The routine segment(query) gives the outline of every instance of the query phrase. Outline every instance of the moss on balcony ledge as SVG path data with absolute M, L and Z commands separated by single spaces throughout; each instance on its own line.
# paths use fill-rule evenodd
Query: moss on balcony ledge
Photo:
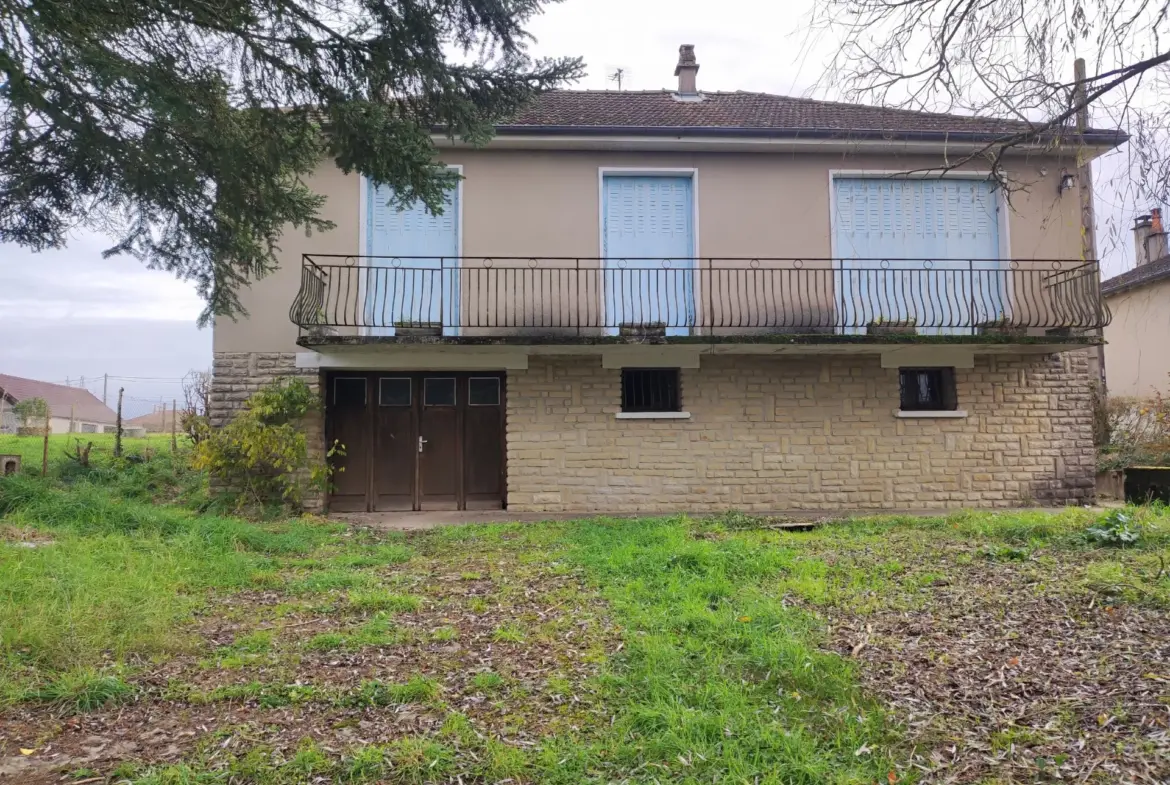
M 491 336 L 312 336 L 302 335 L 296 343 L 306 348 L 331 346 L 430 345 L 492 346 L 559 345 L 573 346 L 586 345 L 729 345 L 741 344 L 770 345 L 1059 345 L 1074 348 L 1099 345 L 1104 343 L 1098 334 L 1033 336 L 992 334 L 944 335 L 902 334 L 865 335 L 816 333 L 806 334 L 711 335 L 659 336 L 578 335 L 571 333 L 529 333 Z

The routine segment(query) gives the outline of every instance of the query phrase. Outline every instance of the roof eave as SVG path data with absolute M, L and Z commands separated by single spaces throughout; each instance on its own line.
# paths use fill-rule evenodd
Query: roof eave
M 1121 283 L 1110 286 L 1108 281 L 1103 282 L 1101 286 L 1101 293 L 1103 297 L 1109 297 L 1144 287 L 1148 285 L 1165 281 L 1170 280 L 1170 269 L 1149 277 Z
M 1009 132 L 929 131 L 862 129 L 841 129 L 696 126 L 513 125 L 496 126 L 496 133 L 502 136 L 523 135 L 546 136 L 641 136 L 716 137 L 778 139 L 807 139 L 845 141 L 907 141 L 973 143 L 994 143 L 1015 135 Z M 1091 130 L 1084 135 L 1083 142 L 1086 146 L 1112 148 L 1124 143 L 1129 137 L 1124 132 Z M 1046 145 L 1060 141 L 1062 137 L 1056 134 L 1040 134 L 1028 140 L 1027 144 Z

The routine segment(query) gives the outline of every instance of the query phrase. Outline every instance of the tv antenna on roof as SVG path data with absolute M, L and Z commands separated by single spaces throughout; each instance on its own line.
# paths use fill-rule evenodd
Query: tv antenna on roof
M 623 82 L 629 79 L 629 73 L 627 68 L 623 67 L 613 67 L 607 70 L 607 80 L 616 84 L 619 91 L 623 89 Z

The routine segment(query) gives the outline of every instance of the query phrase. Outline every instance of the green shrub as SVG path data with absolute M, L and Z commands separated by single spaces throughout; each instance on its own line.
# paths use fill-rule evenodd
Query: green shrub
M 220 480 L 228 490 L 224 493 L 239 508 L 263 507 L 275 504 L 299 506 L 309 486 L 324 486 L 330 473 L 327 461 L 314 466 L 309 459 L 307 436 L 301 426 L 305 418 L 320 409 L 319 398 L 302 379 L 277 379 L 252 395 L 229 424 L 213 432 L 195 447 L 195 466 Z M 327 457 L 342 450 L 336 444 Z

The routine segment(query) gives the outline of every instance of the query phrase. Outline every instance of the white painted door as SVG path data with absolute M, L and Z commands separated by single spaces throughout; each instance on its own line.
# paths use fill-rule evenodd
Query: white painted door
M 445 335 L 455 333 L 458 322 L 459 189 L 455 187 L 448 192 L 442 215 L 434 214 L 420 202 L 404 207 L 395 206 L 391 189 L 367 183 L 367 252 L 371 257 L 365 277 L 365 310 L 370 333 L 376 335 L 393 335 L 398 326 L 441 327 Z
M 606 175 L 603 180 L 603 243 L 606 323 L 615 334 L 620 325 L 664 325 L 668 335 L 685 335 L 694 324 L 694 213 L 692 180 L 690 176 L 646 176 Z

